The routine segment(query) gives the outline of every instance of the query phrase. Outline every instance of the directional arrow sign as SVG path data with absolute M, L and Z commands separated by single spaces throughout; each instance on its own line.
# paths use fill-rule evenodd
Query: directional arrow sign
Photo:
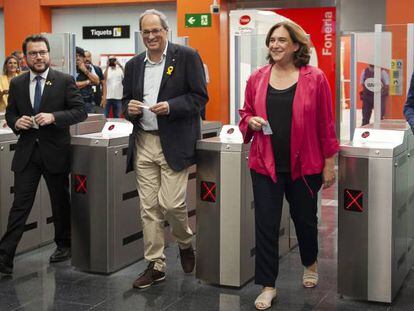
M 191 14 L 185 14 L 185 26 L 188 27 L 211 27 L 211 13 L 199 13 L 195 14 L 189 13 Z

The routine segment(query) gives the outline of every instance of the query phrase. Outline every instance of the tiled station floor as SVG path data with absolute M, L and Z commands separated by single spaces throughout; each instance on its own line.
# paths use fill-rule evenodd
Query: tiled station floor
M 0 282 L 0 310 L 138 310 L 182 310 L 187 311 L 218 310 L 223 311 L 254 310 L 253 302 L 260 289 L 251 282 L 240 289 L 224 288 L 205 284 L 195 279 L 194 274 L 184 275 L 181 269 L 177 247 L 168 247 L 166 251 L 168 269 L 166 281 L 145 290 L 136 290 L 131 287 L 136 277 L 147 265 L 142 261 L 125 268 L 109 276 L 95 275 L 78 271 L 71 267 L 69 262 L 50 265 L 47 260 L 55 247 L 47 246 L 40 249 L 16 257 L 14 273 L 12 277 L 1 277 Z M 414 310 L 414 272 L 409 275 L 393 304 L 369 303 L 340 298 L 337 293 L 337 212 L 336 187 L 323 192 L 323 205 L 320 226 L 320 253 L 319 260 L 320 282 L 315 289 L 304 289 L 301 283 L 302 269 L 297 248 L 281 259 L 280 272 L 277 284 L 279 295 L 271 310 Z

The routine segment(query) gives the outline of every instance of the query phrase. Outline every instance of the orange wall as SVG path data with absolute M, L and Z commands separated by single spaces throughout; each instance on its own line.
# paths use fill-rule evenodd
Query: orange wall
M 395 24 L 401 24 L 414 23 L 414 14 L 413 16 L 414 2 L 411 0 L 387 0 L 386 7 L 386 25 Z M 392 58 L 397 59 L 403 59 L 404 62 L 406 62 L 406 32 L 400 31 L 394 31 L 390 30 L 392 33 L 393 40 L 392 45 Z M 403 118 L 402 111 L 406 98 L 406 87 L 403 90 L 403 96 L 390 96 L 392 99 L 391 108 L 392 106 L 392 115 L 388 117 L 397 118 Z M 405 71 L 403 71 L 404 80 L 406 75 Z M 409 87 L 410 80 L 405 84 Z
M 4 4 L 4 0 L 0 0 L 0 8 L 3 8 Z
M 3 10 L 4 14 L 5 44 L 5 51 L 6 55 L 17 49 L 21 50 L 22 41 L 26 38 L 28 34 L 34 33 L 47 32 L 51 32 L 51 18 L 50 9 L 46 7 L 40 7 L 38 1 L 32 0 L 3 0 L 4 4 Z
M 160 3 L 175 2 L 175 0 L 117 0 L 63 0 L 39 0 L 41 6 L 51 6 L 55 7 L 72 6 L 92 6 L 105 4 L 116 5 L 130 4 L 145 3 Z
M 177 0 L 177 27 L 179 36 L 188 36 L 190 46 L 198 50 L 204 62 L 208 66 L 210 81 L 208 85 L 209 98 L 210 98 L 206 111 L 206 118 L 209 120 L 217 120 L 226 125 L 229 121 L 229 64 L 228 60 L 229 50 L 228 7 L 227 1 L 221 1 L 221 13 L 216 15 L 212 15 L 212 26 L 203 28 L 185 28 L 185 13 L 210 13 L 210 8 L 211 0 Z

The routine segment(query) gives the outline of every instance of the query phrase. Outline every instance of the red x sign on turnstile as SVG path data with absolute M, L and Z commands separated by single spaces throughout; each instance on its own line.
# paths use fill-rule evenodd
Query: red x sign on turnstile
M 363 212 L 363 192 L 358 190 L 345 189 L 344 192 L 344 209 L 350 211 Z
M 215 202 L 216 202 L 216 184 L 213 182 L 208 182 L 202 181 L 201 184 L 200 194 L 200 198 L 202 201 Z
M 75 174 L 74 177 L 74 191 L 77 193 L 83 193 L 83 194 L 87 193 L 86 176 L 87 175 L 79 175 Z

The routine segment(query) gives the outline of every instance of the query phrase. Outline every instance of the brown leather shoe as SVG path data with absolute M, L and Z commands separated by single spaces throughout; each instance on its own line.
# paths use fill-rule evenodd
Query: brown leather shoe
M 192 246 L 188 247 L 190 248 L 184 249 L 179 249 L 180 253 L 181 263 L 183 270 L 186 273 L 190 273 L 194 270 L 195 264 L 195 258 L 194 251 Z
M 139 276 L 135 282 L 133 283 L 133 287 L 141 289 L 146 288 L 152 285 L 152 284 L 160 282 L 165 280 L 165 273 L 154 269 L 154 262 L 150 262 L 146 270 L 141 274 Z

